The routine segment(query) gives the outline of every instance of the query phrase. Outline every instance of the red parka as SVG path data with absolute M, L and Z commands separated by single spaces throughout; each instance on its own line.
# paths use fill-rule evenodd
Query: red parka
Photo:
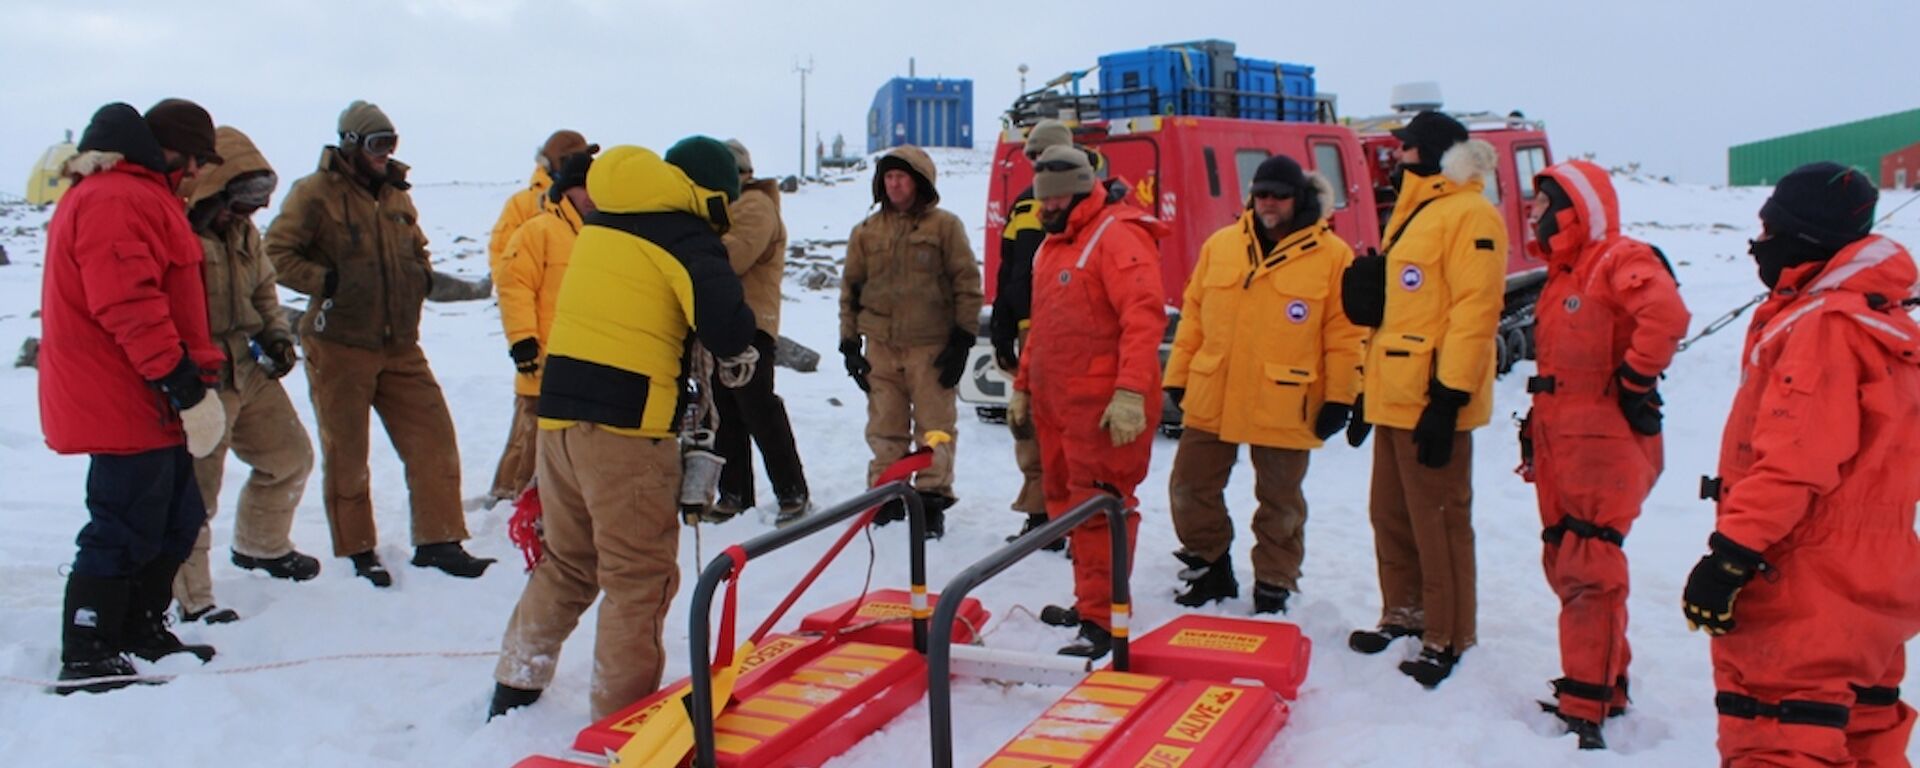
M 1716 532 L 1762 555 L 1770 569 L 1744 586 L 1735 605 L 1736 628 L 1712 641 L 1716 689 L 1771 704 L 1787 699 L 1839 705 L 1852 710 L 1844 735 L 1838 728 L 1781 724 L 1771 718 L 1720 717 L 1720 750 L 1727 759 L 1775 756 L 1784 764 L 1851 764 L 1850 760 L 1902 762 L 1914 711 L 1896 700 L 1904 671 L 1903 646 L 1920 631 L 1920 540 L 1915 533 L 1915 506 L 1920 500 L 1920 459 L 1912 432 L 1920 422 L 1920 328 L 1899 303 L 1919 291 L 1915 264 L 1903 246 L 1872 235 L 1846 247 L 1831 260 L 1789 268 L 1755 314 L 1747 337 L 1738 390 L 1725 427 L 1719 465 L 1724 489 L 1717 509 Z
M 1070 212 L 1065 231 L 1048 235 L 1034 260 L 1030 332 L 1014 387 L 1030 395 L 1032 418 L 1042 450 L 1042 472 L 1047 511 L 1055 516 L 1100 493 L 1116 493 L 1130 511 L 1127 517 L 1130 546 L 1139 521 L 1134 490 L 1148 471 L 1154 431 L 1161 412 L 1159 348 L 1166 323 L 1157 241 L 1168 233 L 1165 226 L 1136 207 L 1113 202 L 1108 195 L 1089 196 Z M 1074 558 L 1076 607 L 1082 619 L 1116 630 L 1110 611 L 1111 560 L 1108 521 L 1101 515 L 1075 529 L 1071 536 Z M 1148 430 L 1127 445 L 1114 446 L 1100 419 L 1118 388 L 1142 394 Z
M 200 271 L 201 247 L 185 216 L 184 204 L 161 174 L 126 160 L 118 153 L 91 151 L 76 156 L 67 167 L 80 179 L 63 197 L 49 226 L 42 295 L 42 341 L 38 361 L 41 422 L 48 447 L 62 454 L 134 454 L 185 443 L 181 421 L 152 382 L 164 377 L 178 365 L 184 350 L 203 371 L 218 371 L 224 356 L 209 340 L 204 288 Z
M 1656 376 L 1666 369 L 1691 320 L 1673 278 L 1651 246 L 1621 235 L 1618 199 L 1604 168 L 1582 160 L 1552 166 L 1540 175 L 1564 190 L 1573 207 L 1552 213 L 1559 228 L 1544 248 L 1530 241 L 1529 253 L 1547 262 L 1548 279 L 1537 302 L 1537 376 L 1531 383 L 1533 406 L 1527 428 L 1534 448 L 1532 464 L 1545 540 L 1542 565 L 1549 585 L 1560 599 L 1559 636 L 1563 677 L 1556 683 L 1561 714 L 1597 723 L 1626 704 L 1625 681 L 1631 654 L 1627 636 L 1628 565 L 1622 545 L 1663 467 L 1661 436 L 1636 434 L 1629 426 L 1619 404 L 1618 368 L 1624 363 L 1643 376 Z

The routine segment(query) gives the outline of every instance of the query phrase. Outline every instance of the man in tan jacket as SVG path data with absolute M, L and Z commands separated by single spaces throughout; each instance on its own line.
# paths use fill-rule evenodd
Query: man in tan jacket
M 741 195 L 727 210 L 731 226 L 722 237 L 734 272 L 740 278 L 747 302 L 754 311 L 757 330 L 752 343 L 762 361 L 749 381 L 731 388 L 715 380 L 713 389 L 720 423 L 715 448 L 726 461 L 720 477 L 718 498 L 708 517 L 723 521 L 755 506 L 752 446 L 758 443 L 779 507 L 775 523 L 788 523 L 806 512 L 810 504 L 808 487 L 784 403 L 774 390 L 774 373 L 787 236 L 780 214 L 778 184 L 772 179 L 754 179 L 750 153 L 738 140 L 727 141 L 739 169 Z
M 869 396 L 866 437 L 873 454 L 867 480 L 872 483 L 884 468 L 906 454 L 914 437 L 935 430 L 954 433 L 956 418 L 955 390 L 976 335 L 983 298 L 981 275 L 963 223 L 952 213 L 937 207 L 936 168 L 924 150 L 908 145 L 889 150 L 876 164 L 872 196 L 880 208 L 855 227 L 850 236 L 843 271 L 840 319 L 841 349 L 849 374 Z M 956 502 L 952 487 L 954 443 L 937 446 L 932 466 L 915 477 L 928 517 L 928 535 L 944 535 L 944 512 Z M 901 518 L 905 511 L 897 504 L 882 512 L 881 521 Z
M 319 170 L 295 183 L 266 235 L 266 249 L 284 286 L 312 297 L 300 324 L 311 398 L 319 428 L 323 465 L 324 498 L 336 556 L 350 557 L 357 574 L 379 587 L 391 586 L 391 576 L 378 558 L 368 464 L 370 410 L 377 411 L 406 469 L 416 566 L 433 567 L 459 577 L 477 578 L 493 560 L 472 557 L 459 543 L 467 538 L 460 493 L 460 464 L 452 420 L 442 392 L 417 341 L 421 307 L 431 283 L 430 259 L 405 178 L 408 167 L 390 158 L 398 139 L 392 123 L 377 106 L 357 100 L 341 113 L 338 124 L 340 145 L 324 148 Z
M 279 380 L 291 371 L 296 359 L 293 334 L 280 305 L 273 266 L 262 251 L 261 236 L 249 217 L 268 204 L 279 179 L 249 138 L 235 128 L 223 125 L 215 131 L 215 149 L 225 162 L 196 177 L 188 199 L 189 219 L 201 243 L 210 337 L 226 358 L 217 394 L 223 404 L 227 428 L 224 438 L 209 455 L 194 460 L 195 480 L 211 519 L 215 513 L 229 450 L 252 469 L 236 506 L 231 558 L 235 565 L 293 581 L 304 581 L 319 575 L 320 561 L 295 549 L 288 535 L 314 461 L 311 441 Z M 192 552 L 176 574 L 172 589 L 183 619 L 213 624 L 238 620 L 238 613 L 215 604 L 209 567 L 210 525 L 203 524 Z

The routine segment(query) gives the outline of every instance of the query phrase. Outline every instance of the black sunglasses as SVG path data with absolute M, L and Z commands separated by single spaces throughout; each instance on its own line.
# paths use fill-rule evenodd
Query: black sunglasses
M 1064 160 L 1055 160 L 1035 163 L 1034 168 L 1035 172 L 1063 172 L 1083 169 L 1085 167 L 1080 164 Z
M 1253 193 L 1252 198 L 1257 199 L 1290 200 L 1296 196 L 1292 193 L 1282 193 L 1262 190 Z

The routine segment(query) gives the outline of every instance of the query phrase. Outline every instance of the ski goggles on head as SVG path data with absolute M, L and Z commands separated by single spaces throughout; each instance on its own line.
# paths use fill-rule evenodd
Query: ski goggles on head
M 362 151 L 376 155 L 390 155 L 397 147 L 398 139 L 396 133 L 391 131 L 380 131 L 358 136 L 358 144 Z

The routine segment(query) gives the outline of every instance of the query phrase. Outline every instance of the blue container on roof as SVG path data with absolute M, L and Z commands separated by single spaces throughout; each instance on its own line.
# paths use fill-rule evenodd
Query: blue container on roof
M 878 89 L 868 116 L 867 151 L 871 153 L 906 144 L 927 147 L 973 148 L 973 88 L 969 79 L 917 78 L 896 77 Z
M 1271 120 L 1310 121 L 1316 118 L 1314 67 L 1234 56 L 1231 42 L 1208 40 L 1110 54 L 1099 57 L 1100 87 L 1098 102 L 1102 117 L 1108 119 L 1152 115 L 1189 115 Z

